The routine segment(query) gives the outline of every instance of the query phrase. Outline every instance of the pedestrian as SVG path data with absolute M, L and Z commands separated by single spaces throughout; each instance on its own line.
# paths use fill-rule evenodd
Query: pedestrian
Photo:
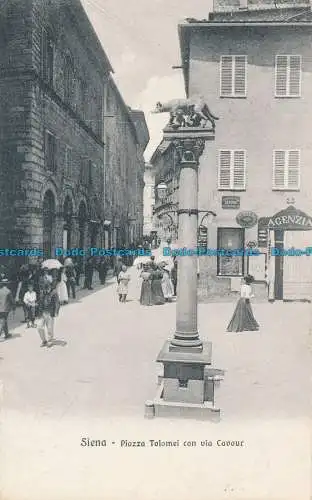
M 61 305 L 65 305 L 68 304 L 69 298 L 68 299 L 67 284 L 67 279 L 65 271 L 65 268 L 62 268 L 59 272 L 58 278 L 56 286 L 56 291 L 58 295 L 59 299 Z
M 26 306 L 23 299 L 28 289 L 28 285 L 29 281 L 33 278 L 33 274 L 29 265 L 25 264 L 24 264 L 20 267 L 18 275 L 18 285 L 15 298 L 15 302 L 23 305 L 24 320 L 21 321 L 25 323 L 27 322 L 28 315 Z
M 50 347 L 53 345 L 54 336 L 55 320 L 59 312 L 60 304 L 57 292 L 55 287 L 53 284 L 46 282 L 42 289 L 38 302 L 38 332 L 40 336 L 42 342 L 41 347 L 45 346 Z M 48 340 L 47 342 L 46 335 L 46 330 L 48 335 Z
M 12 336 L 8 330 L 8 316 L 11 311 L 15 312 L 15 303 L 12 292 L 8 287 L 8 279 L 2 277 L 0 283 L 0 336 L 3 331 L 5 338 L 9 338 Z
M 151 266 L 151 281 L 152 301 L 154 305 L 163 305 L 165 302 L 165 300 L 162 288 L 162 282 L 163 274 L 155 262 L 153 262 Z
M 254 280 L 253 276 L 247 275 L 244 279 L 240 292 L 240 298 L 236 306 L 234 313 L 230 322 L 227 328 L 227 332 L 255 331 L 259 330 L 259 325 L 255 319 L 252 310 L 250 303 L 250 298 L 255 297 L 252 293 L 251 284 Z
M 162 262 L 159 266 L 163 274 L 162 280 L 161 284 L 164 297 L 166 302 L 171 302 L 173 297 L 174 293 L 173 285 L 170 278 L 170 271 L 166 263 L 167 262 Z
M 31 281 L 28 284 L 28 289 L 24 295 L 23 300 L 23 302 L 25 306 L 26 312 L 27 328 L 34 327 L 36 327 L 35 320 L 36 309 L 37 301 L 37 295 L 35 291 L 34 290 L 34 285 Z
M 71 292 L 72 294 L 72 298 L 75 299 L 76 297 L 76 273 L 73 261 L 71 259 L 64 262 L 64 267 L 66 278 L 66 282 L 68 298 L 69 300 L 70 294 Z
M 98 266 L 99 278 L 102 285 L 106 284 L 105 283 L 108 267 L 107 263 L 106 258 L 102 257 L 100 261 Z
M 117 256 L 116 261 L 116 263 L 114 267 L 114 273 L 116 277 L 117 283 L 119 283 L 118 278 L 120 273 L 122 269 L 123 264 L 121 256 Z
M 151 270 L 148 264 L 146 263 L 144 264 L 143 265 L 143 269 L 140 275 L 142 279 L 141 291 L 140 298 L 140 304 L 142 305 L 149 306 L 153 305 L 152 294 L 152 290 L 151 286 L 152 280 L 152 275 Z
M 177 269 L 178 263 L 176 257 L 174 257 L 174 260 L 173 267 L 171 271 L 171 279 L 173 284 L 174 292 L 174 296 L 177 296 Z
M 119 301 L 124 303 L 126 302 L 126 298 L 128 294 L 128 285 L 131 278 L 129 273 L 127 271 L 127 266 L 123 264 L 120 272 L 118 276 L 118 283 L 117 292 L 119 296 Z
M 84 289 L 93 290 L 92 285 L 92 284 L 94 269 L 93 261 L 92 257 L 89 257 L 85 265 L 85 274 Z

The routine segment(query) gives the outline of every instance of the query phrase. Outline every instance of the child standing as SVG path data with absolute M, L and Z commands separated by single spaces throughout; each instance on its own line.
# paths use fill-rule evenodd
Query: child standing
M 129 274 L 127 271 L 127 267 L 123 264 L 120 272 L 118 276 L 117 275 L 118 284 L 117 291 L 119 295 L 119 301 L 125 303 L 128 292 L 128 286 L 130 279 L 131 279 Z
M 35 291 L 34 292 L 34 287 L 33 283 L 29 283 L 28 286 L 28 290 L 25 294 L 23 300 L 25 307 L 26 312 L 27 328 L 34 327 L 36 327 L 35 322 L 35 315 L 37 299 L 37 295 Z

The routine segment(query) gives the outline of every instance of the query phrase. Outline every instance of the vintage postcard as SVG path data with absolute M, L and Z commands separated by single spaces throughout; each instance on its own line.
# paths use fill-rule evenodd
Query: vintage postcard
M 310 0 L 0 0 L 0 500 L 311 500 L 312 278 L 312 13 Z

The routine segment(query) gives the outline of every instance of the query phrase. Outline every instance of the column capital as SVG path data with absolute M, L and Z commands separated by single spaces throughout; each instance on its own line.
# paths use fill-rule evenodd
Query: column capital
M 174 131 L 167 128 L 164 131 L 164 139 L 171 141 L 178 153 L 179 159 L 180 167 L 187 166 L 196 168 L 199 164 L 199 160 L 204 151 L 206 141 L 210 140 L 214 140 L 215 137 L 214 130 L 209 130 L 202 128 L 197 128 L 181 129 Z

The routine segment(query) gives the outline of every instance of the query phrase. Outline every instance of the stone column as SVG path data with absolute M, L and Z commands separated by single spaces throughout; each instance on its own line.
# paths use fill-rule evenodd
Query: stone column
M 176 326 L 176 331 L 174 337 L 170 343 L 169 350 L 181 350 L 202 351 L 203 346 L 199 336 L 197 325 L 197 255 L 195 251 L 197 247 L 198 215 L 198 173 L 199 159 L 204 150 L 205 140 L 197 137 L 187 137 L 174 140 L 173 142 L 178 152 L 180 160 L 179 197 L 178 224 L 179 229 L 178 242 L 179 248 L 185 249 L 185 255 L 179 258 L 178 271 L 177 307 Z M 194 255 L 191 255 L 193 250 Z

